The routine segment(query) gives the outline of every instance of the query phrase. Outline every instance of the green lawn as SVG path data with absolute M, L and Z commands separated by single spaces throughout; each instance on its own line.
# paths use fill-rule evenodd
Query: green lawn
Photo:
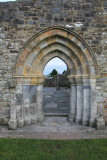
M 89 140 L 45 140 L 25 139 L 8 139 L 0 138 L 0 160 L 107 160 L 107 139 Z

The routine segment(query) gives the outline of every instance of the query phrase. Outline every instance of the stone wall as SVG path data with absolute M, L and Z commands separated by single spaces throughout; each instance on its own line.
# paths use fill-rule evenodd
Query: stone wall
M 70 111 L 70 89 L 66 89 L 65 87 L 60 87 L 60 88 L 58 91 L 56 87 L 44 87 L 43 92 L 43 111 L 45 115 L 69 115 Z
M 57 74 L 58 75 L 53 76 L 55 77 L 45 78 L 44 83 L 44 87 L 63 87 L 70 88 L 70 84 L 69 79 L 68 79 L 66 74 L 61 75 Z
M 97 59 L 99 69 L 99 73 L 100 77 L 97 83 L 98 97 L 98 108 L 99 114 L 103 114 L 107 124 L 107 33 L 106 35 L 107 29 L 106 21 L 107 15 L 106 16 L 107 7 L 107 3 L 103 0 L 61 0 L 44 0 L 46 1 L 38 0 L 29 0 L 27 1 L 20 1 L 14 2 L 0 3 L 0 124 L 7 124 L 9 119 L 10 111 L 10 101 L 14 98 L 15 86 L 15 82 L 13 77 L 14 71 L 15 65 L 16 67 L 17 58 L 20 53 L 22 48 L 27 41 L 35 34 L 42 30 L 52 26 L 62 26 L 68 28 L 76 33 L 84 39 L 92 49 Z M 105 110 L 103 109 L 105 104 Z

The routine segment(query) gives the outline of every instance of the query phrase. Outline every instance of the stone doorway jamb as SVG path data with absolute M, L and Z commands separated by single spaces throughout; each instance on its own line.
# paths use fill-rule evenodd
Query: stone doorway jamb
M 17 84 L 16 88 L 16 92 L 14 94 L 14 98 L 11 102 L 10 109 L 10 116 L 9 125 L 9 129 L 16 129 L 18 127 L 23 127 L 24 124 L 26 124 L 28 125 L 32 123 L 43 122 L 44 120 L 43 107 L 42 109 L 43 99 L 43 88 L 44 76 L 32 76 L 28 75 L 30 76 L 15 76 Z M 22 106 L 17 105 L 17 94 L 21 94 L 23 98 L 23 94 L 22 87 L 25 85 L 35 85 L 36 87 L 36 96 L 35 94 L 36 102 L 37 102 L 35 108 L 36 106 L 35 111 L 37 111 L 33 117 L 33 121 L 30 115 L 30 106 L 29 99 L 22 99 Z M 25 112 L 26 110 L 26 114 Z

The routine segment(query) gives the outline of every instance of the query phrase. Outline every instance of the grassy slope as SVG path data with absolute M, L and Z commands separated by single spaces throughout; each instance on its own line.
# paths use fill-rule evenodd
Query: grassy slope
M 107 160 L 107 139 L 91 140 L 55 140 L 57 141 L 51 140 L 40 140 L 22 139 L 0 139 L 0 160 Z

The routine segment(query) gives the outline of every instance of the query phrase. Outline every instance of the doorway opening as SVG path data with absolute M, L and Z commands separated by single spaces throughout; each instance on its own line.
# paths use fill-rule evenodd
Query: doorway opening
M 23 47 L 20 53 L 19 53 L 17 62 L 15 68 L 14 72 L 14 76 L 16 83 L 16 89 L 14 94 L 14 98 L 11 102 L 10 109 L 9 129 L 15 129 L 18 127 L 23 127 L 24 124 L 30 124 L 44 121 L 44 114 L 62 115 L 69 115 L 69 122 L 71 123 L 75 121 L 77 125 L 78 124 L 87 125 L 95 127 L 96 126 L 97 110 L 97 104 L 96 97 L 97 99 L 96 81 L 99 77 L 99 73 L 96 58 L 90 47 L 82 38 L 72 31 L 62 27 L 51 27 L 44 30 L 33 36 Z M 67 65 L 69 69 L 68 72 L 71 74 L 68 74 L 69 79 L 71 88 L 67 86 L 63 86 L 60 80 L 60 74 L 56 74 L 56 79 L 57 85 L 52 87 L 54 89 L 51 91 L 49 86 L 45 86 L 46 82 L 45 84 L 43 73 L 44 68 L 49 61 L 53 58 L 58 58 L 58 57 L 62 59 Z M 43 101 L 43 82 L 44 84 L 44 88 L 47 87 L 48 94 L 44 93 L 44 95 L 46 102 L 42 103 Z M 65 84 L 67 84 L 67 78 L 63 77 Z M 61 90 L 67 94 L 62 96 Z M 69 100 L 65 101 L 64 97 L 68 98 L 70 94 Z M 51 101 L 52 97 L 56 102 Z M 53 78 L 50 77 L 50 81 L 52 81 Z M 63 98 L 60 101 L 60 96 Z M 32 96 L 30 94 L 33 90 Z M 53 96 L 59 97 L 58 99 Z
M 48 62 L 44 69 L 43 75 L 44 74 L 45 76 L 43 92 L 43 111 L 45 116 L 68 116 L 70 112 L 70 86 L 69 79 L 67 77 L 69 74 L 69 70 L 67 66 L 64 61 L 57 57 L 54 58 Z

